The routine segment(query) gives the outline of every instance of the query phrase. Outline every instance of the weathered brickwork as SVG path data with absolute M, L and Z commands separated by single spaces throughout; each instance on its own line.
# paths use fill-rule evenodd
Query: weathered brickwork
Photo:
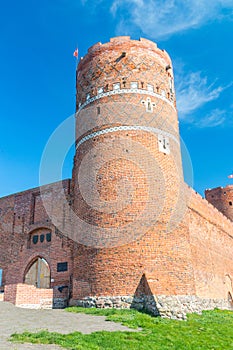
M 53 307 L 63 307 L 69 304 L 90 307 L 134 307 L 138 309 L 144 308 L 157 315 L 185 320 L 187 312 L 199 312 L 216 307 L 231 309 L 233 292 L 233 244 L 232 199 L 232 186 L 206 191 L 206 201 L 184 183 L 180 149 L 178 121 L 171 59 L 166 52 L 157 48 L 156 44 L 144 39 L 132 40 L 128 37 L 118 37 L 105 44 L 97 43 L 89 49 L 87 55 L 80 60 L 77 70 L 76 153 L 74 159 L 72 179 L 13 195 L 0 199 L 0 226 L 1 244 L 0 267 L 3 271 L 3 285 L 5 289 L 5 299 L 23 306 L 39 307 L 41 298 L 46 300 L 46 290 L 52 291 Z M 36 302 L 30 300 L 33 294 Z
M 189 226 L 191 250 L 192 250 L 192 258 L 195 275 L 196 294 L 200 297 L 204 297 L 207 295 L 211 298 L 225 299 L 233 296 L 233 272 L 232 255 L 233 233 L 233 223 L 204 199 L 193 191 L 190 206 L 190 222 Z
M 51 222 L 42 203 L 41 197 L 39 197 L 40 189 L 37 188 L 6 197 L 0 199 L 1 217 L 0 227 L 1 243 L 0 267 L 3 271 L 3 285 L 23 283 L 25 280 L 25 276 L 29 268 L 38 257 L 45 259 L 49 265 L 50 269 L 50 280 L 49 286 L 54 289 L 53 295 L 55 305 L 57 299 L 61 305 L 61 299 L 64 299 L 64 306 L 67 302 L 71 289 L 71 278 L 73 267 L 73 242 L 58 231 Z M 55 201 L 54 197 L 58 197 L 60 188 L 59 184 L 52 184 L 41 188 L 42 192 L 46 191 L 47 200 L 46 206 L 51 206 Z M 57 272 L 57 264 L 60 262 L 67 262 L 68 268 L 66 272 Z M 69 195 L 69 180 L 64 180 L 62 186 L 66 194 Z M 33 244 L 33 236 L 38 236 L 38 241 Z M 40 198 L 37 202 L 39 204 L 35 206 L 35 198 Z M 60 291 L 58 287 L 67 286 Z M 43 236 L 43 242 L 40 241 Z
M 12 284 L 6 285 L 4 293 L 4 301 L 10 302 L 14 304 L 19 307 L 29 308 L 36 309 L 51 309 L 53 305 L 53 289 L 45 289 L 37 288 L 34 286 L 21 283 L 22 284 Z
M 94 46 L 80 62 L 77 72 L 77 99 L 76 130 L 77 146 L 73 174 L 74 208 L 78 216 L 87 223 L 85 235 L 87 248 L 79 246 L 74 263 L 74 279 L 73 300 L 78 299 L 87 293 L 91 295 L 133 295 L 138 288 L 142 288 L 141 280 L 144 273 L 150 281 L 151 293 L 168 294 L 181 294 L 194 293 L 193 275 L 188 242 L 188 226 L 184 200 L 181 195 L 183 183 L 177 115 L 175 105 L 175 98 L 171 83 L 173 78 L 171 61 L 167 54 L 157 48 L 155 44 L 147 41 L 131 41 L 127 38 L 117 38 L 106 44 Z M 158 135 L 167 136 L 169 140 L 169 153 L 165 147 L 161 153 Z M 96 182 L 96 195 L 87 191 Z M 109 237 L 109 228 L 116 231 Z M 94 226 L 97 230 L 90 230 Z
M 212 189 L 210 189 L 205 191 L 205 196 L 208 201 L 212 204 L 221 212 L 232 221 L 233 221 L 233 185 L 229 185 L 224 188 L 220 187 L 219 187 Z

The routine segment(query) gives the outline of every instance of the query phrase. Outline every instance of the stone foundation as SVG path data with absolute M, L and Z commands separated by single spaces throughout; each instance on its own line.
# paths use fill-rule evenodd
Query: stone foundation
M 69 297 L 70 293 L 70 289 L 68 285 L 64 284 L 66 285 L 58 285 L 53 287 L 53 308 L 56 309 L 60 309 L 64 308 L 68 306 Z
M 68 300 L 64 298 L 54 298 L 53 301 L 53 309 L 62 309 L 67 307 L 68 305 Z
M 70 306 L 78 306 L 90 308 L 90 307 L 103 308 L 134 308 L 138 310 L 146 310 L 155 316 L 160 316 L 164 318 L 187 320 L 187 313 L 196 313 L 200 314 L 204 310 L 211 310 L 217 308 L 222 309 L 233 310 L 232 304 L 226 299 L 203 299 L 196 296 L 184 295 L 186 296 L 170 296 L 161 295 L 157 296 L 145 296 L 135 297 L 131 296 L 103 297 L 88 297 L 78 300 L 70 300 Z

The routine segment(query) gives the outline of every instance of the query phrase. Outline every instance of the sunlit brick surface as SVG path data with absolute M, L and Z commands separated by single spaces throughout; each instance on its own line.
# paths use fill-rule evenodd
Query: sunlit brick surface
M 22 305 L 39 305 L 41 296 L 46 299 L 52 289 L 54 307 L 63 307 L 69 302 L 77 305 L 104 307 L 145 307 L 155 314 L 167 317 L 185 318 L 186 312 L 199 312 L 204 309 L 221 308 L 233 308 L 233 259 L 232 186 L 205 191 L 207 201 L 184 183 L 181 160 L 178 122 L 171 60 L 166 52 L 157 48 L 156 44 L 144 39 L 131 41 L 129 37 L 118 37 L 105 44 L 98 43 L 91 47 L 78 65 L 77 74 L 76 149 L 74 161 L 72 180 L 66 180 L 8 196 L 0 199 L 0 268 L 2 272 L 2 285 L 0 289 L 8 291 L 9 298 L 14 302 L 19 285 Z M 25 286 L 25 276 L 37 258 L 45 259 L 49 268 L 51 278 L 47 291 L 39 293 L 34 286 Z M 58 269 L 60 263 L 67 267 L 63 272 Z M 33 303 L 34 294 L 38 301 Z
M 167 294 L 185 294 L 194 292 L 193 273 L 190 263 L 190 251 L 188 243 L 188 228 L 186 198 L 184 191 L 182 169 L 180 153 L 178 125 L 173 84 L 173 75 L 171 61 L 167 53 L 157 48 L 156 44 L 143 39 L 139 41 L 131 40 L 127 37 L 113 38 L 110 43 L 94 45 L 80 62 L 77 71 L 77 101 L 76 128 L 77 148 L 73 172 L 74 210 L 79 218 L 89 224 L 83 234 L 86 244 L 89 248 L 79 246 L 74 264 L 75 287 L 73 291 L 73 299 L 78 298 L 88 293 L 99 295 L 132 295 L 137 288 L 142 276 L 145 272 L 150 280 L 150 286 L 154 293 Z M 167 136 L 169 143 L 169 153 L 159 150 L 159 135 Z M 105 130 L 110 130 L 104 134 L 100 132 Z

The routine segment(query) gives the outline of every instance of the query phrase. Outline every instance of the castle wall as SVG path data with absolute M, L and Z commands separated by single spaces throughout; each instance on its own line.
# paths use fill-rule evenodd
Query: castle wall
M 198 194 L 185 185 L 186 197 L 188 201 L 187 210 L 182 221 L 177 229 L 168 234 L 158 223 L 155 228 L 150 230 L 139 240 L 128 246 L 107 250 L 91 250 L 92 256 L 90 260 L 90 252 L 80 252 L 79 257 L 80 272 L 85 265 L 87 269 L 84 275 L 87 279 L 80 274 L 79 281 L 75 272 L 73 300 L 72 298 L 71 303 L 82 306 L 93 307 L 122 307 L 129 308 L 133 306 L 138 309 L 146 308 L 155 315 L 180 319 L 185 319 L 187 313 L 194 312 L 201 313 L 202 311 L 216 308 L 233 309 L 233 285 L 232 281 L 233 273 L 232 261 L 233 241 L 233 223 Z M 90 276 L 88 262 L 91 266 L 92 276 Z M 85 255 L 88 260 L 82 260 Z
M 66 195 L 69 195 L 70 180 L 66 180 L 61 183 L 53 184 L 15 194 L 0 199 L 1 218 L 0 223 L 1 250 L 0 259 L 0 267 L 3 271 L 3 285 L 23 283 L 25 278 L 25 274 L 35 260 L 39 257 L 45 259 L 49 265 L 51 276 L 50 286 L 54 289 L 54 298 L 55 304 L 59 305 L 63 303 L 67 300 L 71 291 L 71 280 L 73 265 L 73 242 L 68 238 L 63 236 L 54 226 L 51 221 L 51 213 L 58 215 L 62 218 L 63 214 L 62 209 L 62 203 L 60 203 L 60 208 L 57 204 L 60 196 L 61 187 Z M 67 271 L 58 272 L 58 263 L 63 263 L 67 262 Z M 51 209 L 49 215 L 45 209 Z M 58 287 L 63 287 L 59 292 Z
M 233 223 L 229 220 L 221 213 L 198 194 L 193 191 L 189 207 L 190 224 L 189 222 L 190 241 L 192 256 L 192 261 L 195 279 L 196 295 L 203 298 L 227 299 L 233 297 L 233 266 L 232 262 L 233 242 Z

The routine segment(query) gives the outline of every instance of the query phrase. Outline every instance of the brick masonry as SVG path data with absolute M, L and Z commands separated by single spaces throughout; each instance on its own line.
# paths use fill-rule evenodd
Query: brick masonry
M 44 258 L 50 266 L 50 286 L 54 291 L 54 306 L 58 305 L 61 306 L 63 299 L 63 306 L 67 305 L 67 301 L 71 290 L 71 279 L 73 267 L 73 253 L 74 249 L 73 242 L 68 238 L 61 234 L 53 225 L 43 205 L 41 193 L 46 193 L 46 208 L 51 207 L 55 202 L 54 197 L 59 197 L 59 191 L 63 188 L 68 197 L 69 193 L 70 180 L 66 180 L 61 183 L 57 183 L 42 187 L 33 189 L 5 197 L 0 199 L 1 217 L 0 229 L 1 239 L 1 243 L 0 266 L 3 270 L 3 285 L 24 283 L 25 275 L 32 263 L 39 257 Z M 68 270 L 64 272 L 57 272 L 57 264 L 60 262 L 67 262 Z M 34 245 L 33 240 L 34 235 L 38 236 L 38 242 Z M 46 239 L 48 233 L 52 234 L 50 243 Z M 41 234 L 45 237 L 43 242 L 39 242 Z M 67 286 L 60 291 L 60 287 Z M 58 208 L 53 208 L 54 212 Z
M 233 221 L 233 185 L 229 185 L 224 188 L 222 187 L 218 187 L 213 189 L 209 189 L 205 191 L 205 196 L 208 201 L 212 204 L 221 212 L 232 221 Z
M 0 199 L 0 225 L 1 243 L 0 266 L 3 270 L 3 286 L 24 286 L 25 275 L 36 258 L 42 258 L 48 263 L 50 270 L 50 287 L 53 291 L 53 307 L 63 307 L 68 304 L 101 307 L 126 307 L 147 308 L 156 315 L 184 319 L 187 312 L 199 312 L 203 309 L 218 307 L 223 308 L 232 308 L 233 278 L 232 258 L 233 254 L 233 227 L 230 202 L 232 198 L 232 186 L 207 192 L 205 200 L 184 183 L 179 140 L 179 131 L 171 60 L 166 52 L 157 48 L 156 44 L 144 39 L 132 40 L 128 37 L 118 37 L 105 44 L 99 43 L 91 47 L 85 57 L 79 61 L 77 72 L 76 153 L 74 159 L 72 179 L 30 190 Z M 58 271 L 58 263 L 65 263 L 68 267 L 66 271 Z M 40 237 L 51 233 L 51 241 L 40 241 Z
M 10 284 L 6 285 L 4 295 L 4 301 L 10 302 L 14 304 L 19 307 L 29 308 L 36 309 L 51 309 L 53 305 L 53 289 L 47 289 L 37 288 L 33 285 L 21 284 Z

